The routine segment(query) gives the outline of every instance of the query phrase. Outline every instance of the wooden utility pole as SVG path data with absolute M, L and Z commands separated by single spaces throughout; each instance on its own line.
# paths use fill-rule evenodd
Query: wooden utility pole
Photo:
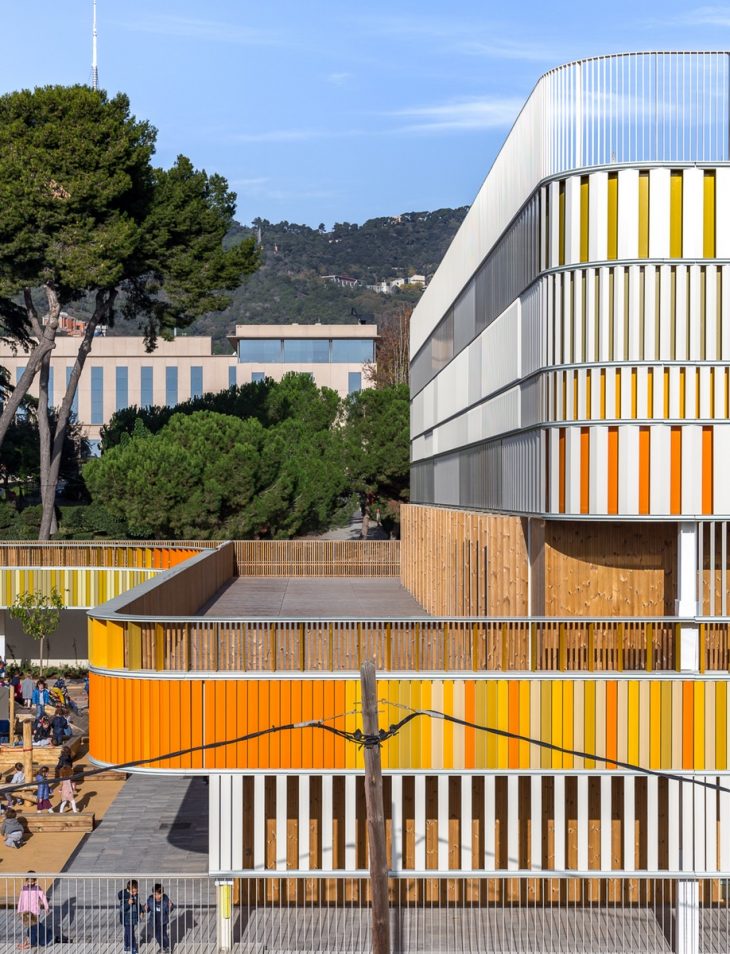
M 390 954 L 388 879 L 388 864 L 386 852 L 385 825 L 380 745 L 365 745 L 364 753 L 365 769 L 365 789 L 367 820 L 368 848 L 372 898 L 372 954 Z M 375 665 L 372 661 L 365 661 L 361 667 L 361 677 L 363 724 L 366 737 L 378 737 L 380 732 L 378 718 L 376 675 Z
M 25 720 L 22 725 L 23 741 L 23 764 L 24 778 L 26 783 L 32 782 L 33 778 L 33 752 L 32 729 L 32 722 L 29 720 Z M 30 789 L 24 789 L 22 792 L 23 799 L 29 801 Z

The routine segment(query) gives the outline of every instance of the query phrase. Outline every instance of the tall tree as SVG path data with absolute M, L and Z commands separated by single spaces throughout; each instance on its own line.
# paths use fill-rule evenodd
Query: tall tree
M 111 324 L 118 311 L 142 321 L 149 347 L 153 349 L 157 336 L 187 325 L 198 315 L 225 307 L 230 291 L 258 266 L 258 252 L 252 238 L 224 248 L 223 239 L 233 220 L 235 197 L 223 177 L 198 170 L 182 155 L 168 171 L 152 166 L 157 131 L 151 125 L 132 116 L 126 95 L 112 97 L 84 86 L 51 86 L 0 96 L 0 319 L 6 332 L 23 341 L 29 355 L 25 372 L 0 414 L 0 446 L 19 404 L 40 372 L 38 419 L 42 443 L 41 457 L 43 509 L 40 539 L 48 539 L 53 526 L 55 493 L 64 438 L 78 382 L 99 325 Z M 48 421 L 47 373 L 62 309 L 82 299 L 91 300 L 93 310 L 80 344 L 52 435 Z M 43 289 L 42 317 L 32 292 Z
M 377 345 L 377 362 L 365 366 L 365 377 L 377 387 L 382 388 L 409 383 L 409 348 L 410 322 L 413 309 L 410 304 L 401 304 L 394 313 L 388 315 L 380 327 Z

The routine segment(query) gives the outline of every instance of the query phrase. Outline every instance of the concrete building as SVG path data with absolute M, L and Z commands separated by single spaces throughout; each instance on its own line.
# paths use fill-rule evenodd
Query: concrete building
M 326 325 L 317 323 L 313 325 L 300 324 L 280 325 L 237 325 L 235 335 L 228 337 L 237 354 L 236 383 L 240 384 L 269 377 L 279 380 L 286 372 L 310 373 L 318 385 L 332 388 L 345 396 L 369 385 L 363 370 L 374 363 L 377 326 L 370 324 Z
M 174 405 L 192 398 L 270 377 L 276 380 L 291 371 L 311 374 L 318 386 L 332 387 L 343 396 L 368 386 L 363 367 L 375 360 L 376 325 L 237 325 L 235 334 L 229 338 L 234 353 L 227 355 L 213 355 L 211 337 L 179 335 L 169 342 L 159 338 L 155 351 L 147 353 L 142 336 L 96 336 L 82 373 L 73 408 L 94 450 L 98 445 L 101 428 L 115 412 L 129 406 Z M 54 407 L 61 403 L 78 349 L 78 336 L 58 336 L 51 361 L 49 381 L 50 401 Z M 8 369 L 11 382 L 19 381 L 28 359 L 21 350 L 14 354 L 9 345 L 0 343 L 0 364 Z M 37 378 L 30 390 L 37 396 Z

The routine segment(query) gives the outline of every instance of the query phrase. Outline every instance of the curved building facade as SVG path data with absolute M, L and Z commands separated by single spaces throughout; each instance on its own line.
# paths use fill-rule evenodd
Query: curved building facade
M 730 451 L 730 189 L 730 59 L 726 53 L 645 53 L 596 58 L 563 66 L 541 77 L 511 130 L 466 219 L 415 312 L 411 330 L 412 442 L 413 502 L 553 517 L 697 519 L 730 513 L 730 486 L 722 475 Z

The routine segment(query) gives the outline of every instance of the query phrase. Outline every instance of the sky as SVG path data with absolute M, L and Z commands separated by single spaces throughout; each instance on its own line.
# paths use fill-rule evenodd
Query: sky
M 587 2 L 519 0 L 508 5 L 491 0 L 370 0 L 366 4 L 337 0 L 189 0 L 98 0 L 100 84 L 111 93 L 126 91 L 136 115 L 158 127 L 158 164 L 169 165 L 180 152 L 208 171 L 223 173 L 238 196 L 238 219 L 245 224 L 257 217 L 309 224 L 362 221 L 377 216 L 465 205 L 472 201 L 518 111 L 541 73 L 561 63 L 599 53 L 655 49 L 730 49 L 730 4 L 699 5 L 675 0 L 613 0 L 609 6 Z M 41 85 L 91 82 L 91 0 L 0 0 L 0 93 Z

